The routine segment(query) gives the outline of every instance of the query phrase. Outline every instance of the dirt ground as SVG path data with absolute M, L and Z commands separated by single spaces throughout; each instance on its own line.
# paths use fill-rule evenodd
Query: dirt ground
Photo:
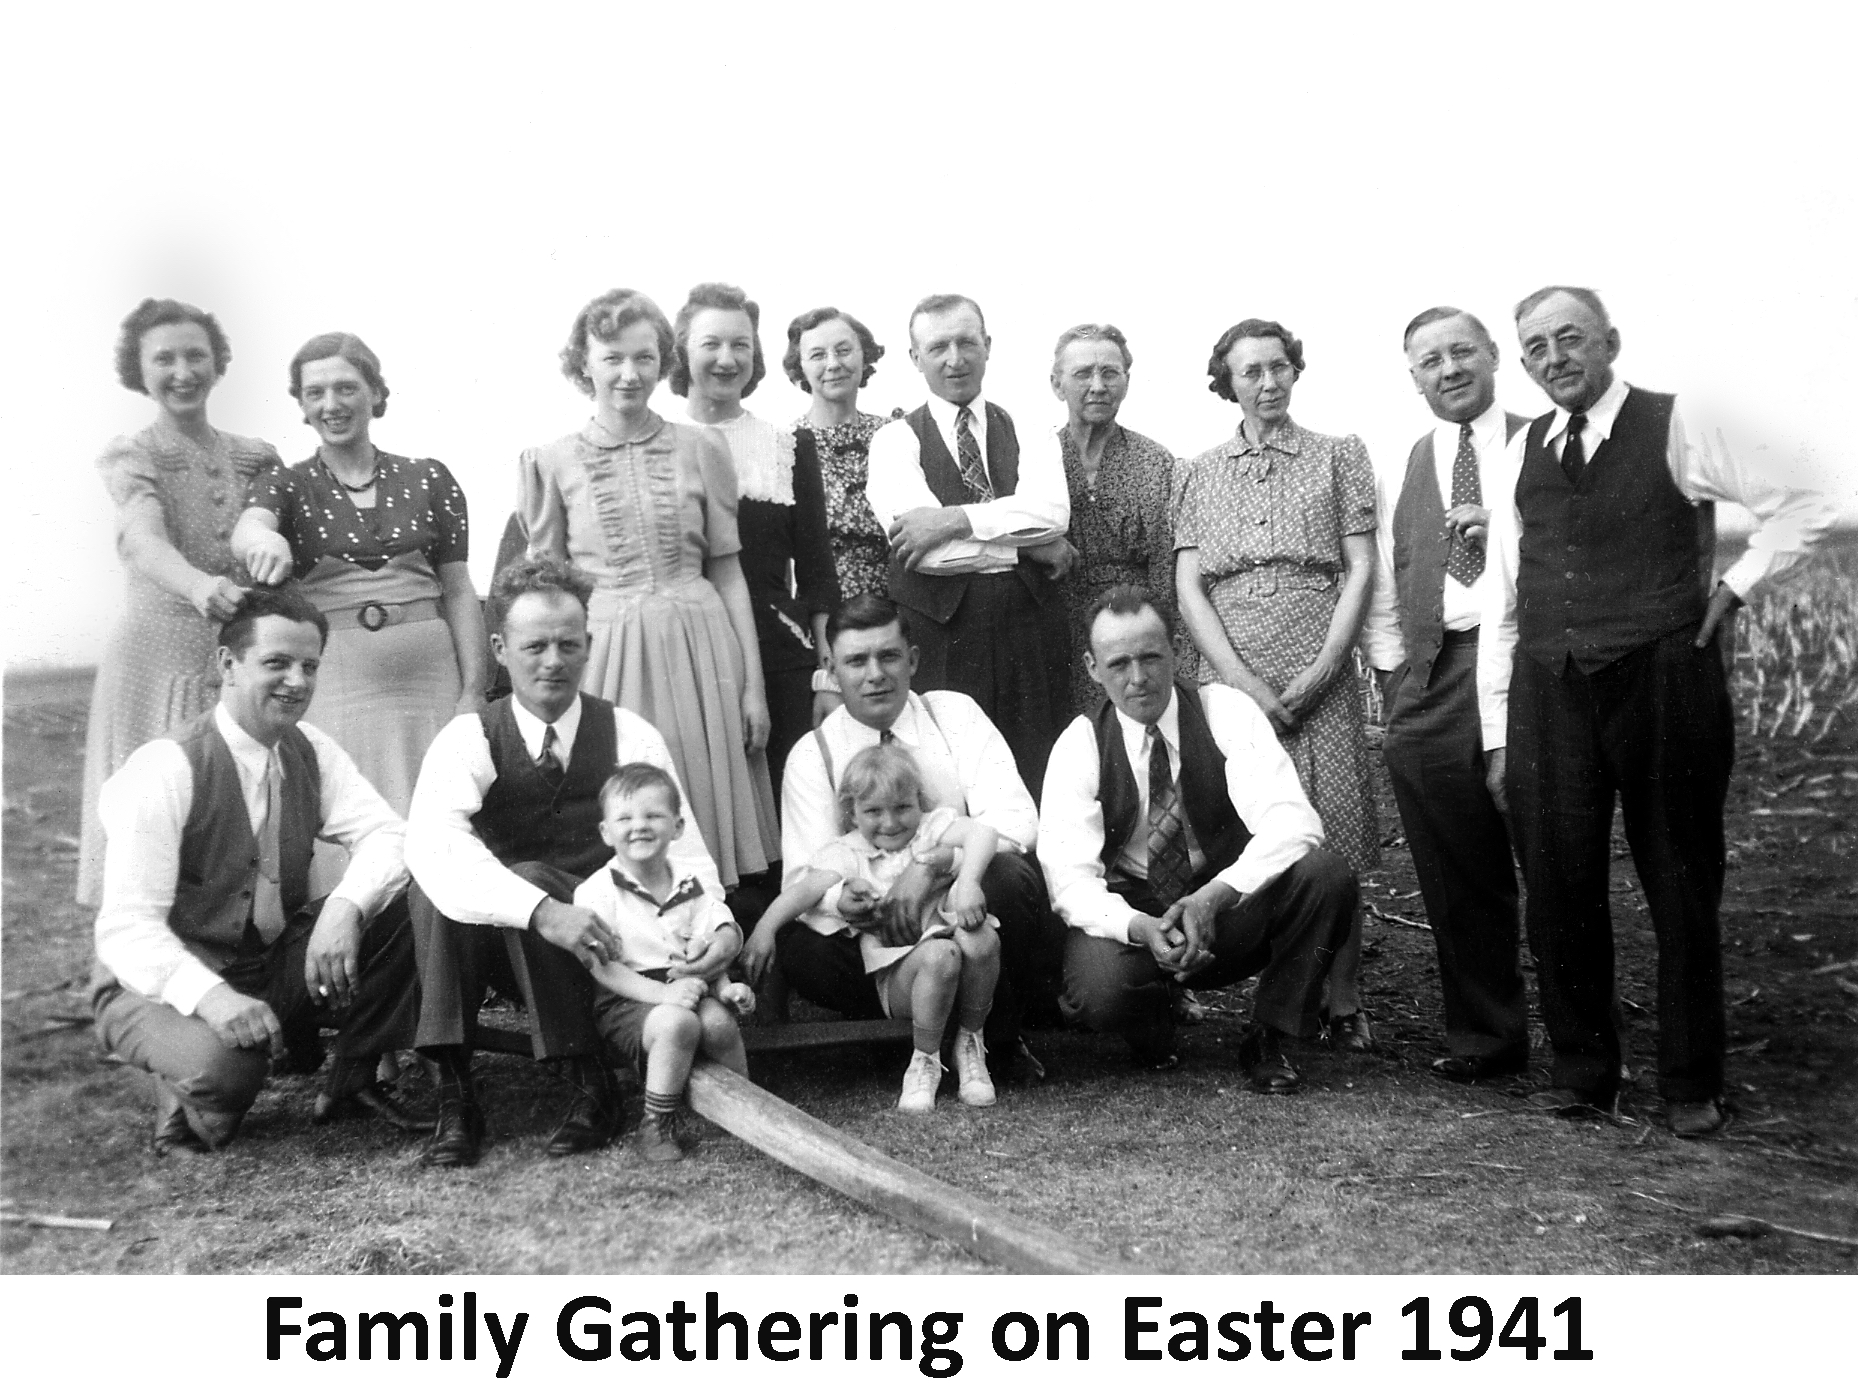
M 1852 1272 L 1858 1229 L 1858 737 L 1849 729 L 1816 747 L 1743 738 L 1729 812 L 1730 873 L 1723 913 L 1733 1124 L 1722 1139 L 1683 1144 L 1663 1129 L 1651 1078 L 1655 955 L 1639 889 L 1620 840 L 1614 883 L 1621 991 L 1633 1034 L 1632 1078 L 1619 1123 L 1572 1124 L 1528 1111 L 1521 1098 L 1544 1077 L 1541 1033 L 1530 1077 L 1467 1090 L 1431 1078 L 1425 1065 L 1441 1052 L 1435 959 L 1392 803 L 1382 783 L 1386 865 L 1372 876 L 1365 983 L 1381 1046 L 1377 1056 L 1347 1060 L 1315 1047 L 1296 1053 L 1309 1087 L 1291 1099 L 1252 1096 L 1230 1054 L 1246 1007 L 1241 994 L 1215 995 L 1207 1023 L 1185 1031 L 1185 1067 L 1164 1077 L 1131 1070 L 1115 1043 L 1068 1032 L 1033 1035 L 1053 1077 L 1038 1088 L 1008 1088 L 994 1111 L 967 1111 L 947 1099 L 932 1119 L 911 1123 L 891 1111 L 902 1053 L 854 1049 L 760 1062 L 755 1077 L 786 1099 L 902 1159 L 1059 1229 L 1134 1272 Z M 169 1165 L 148 1152 L 148 1078 L 98 1057 L 84 1004 L 91 920 L 71 902 L 86 696 L 83 677 L 9 681 L 5 714 L 4 1030 L 0 1189 L 7 1210 L 113 1219 L 107 1232 L 4 1226 L 0 1257 L 9 1272 L 976 1272 L 979 1262 L 818 1187 L 716 1130 L 686 1164 L 653 1169 L 624 1148 L 563 1164 L 539 1155 L 565 1091 L 526 1059 L 483 1058 L 494 1139 L 477 1169 L 445 1175 L 417 1167 L 417 1143 L 371 1125 L 309 1126 L 310 1077 L 273 1081 L 228 1155 Z M 1748 1238 L 1703 1233 L 1706 1221 L 1734 1214 L 1846 1240 L 1843 1246 L 1779 1230 Z M 417 1071 L 407 1078 L 416 1102 L 429 1094 Z

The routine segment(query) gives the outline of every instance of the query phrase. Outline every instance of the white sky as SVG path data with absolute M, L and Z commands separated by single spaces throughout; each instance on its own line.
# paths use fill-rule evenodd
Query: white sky
M 1190 454 L 1229 433 L 1238 411 L 1205 391 L 1204 360 L 1219 331 L 1242 316 L 1279 317 L 1304 338 L 1310 363 L 1293 411 L 1309 427 L 1363 434 L 1378 465 L 1397 468 L 1428 417 L 1405 372 L 1398 335 L 1414 311 L 1444 300 L 1480 313 L 1505 347 L 1499 397 L 1525 414 L 1543 407 L 1515 360 L 1509 305 L 1546 281 L 1587 283 L 1605 294 L 1625 341 L 1620 370 L 1637 383 L 1729 400 L 1858 514 L 1858 473 L 1844 416 L 1858 367 L 1858 226 L 1849 53 L 1839 7 L 1397 6 L 1082 4 L 940 8 L 839 6 L 630 5 L 494 7 L 371 4 L 43 6 L 11 16 L 0 94 L 8 135 L 8 290 L 0 416 L 15 456 L 3 518 L 9 594 L 0 631 L 9 668 L 92 661 L 120 597 L 108 505 L 92 463 L 109 436 L 143 426 L 152 406 L 113 381 L 116 324 L 144 294 L 182 296 L 219 314 L 236 357 L 210 408 L 218 426 L 267 438 L 294 460 L 314 445 L 285 391 L 287 359 L 314 332 L 354 330 L 380 353 L 394 397 L 376 441 L 450 464 L 471 501 L 480 584 L 512 497 L 515 454 L 578 426 L 587 410 L 555 364 L 569 322 L 584 300 L 615 284 L 643 288 L 671 313 L 696 280 L 736 281 L 763 304 L 763 342 L 776 359 L 791 315 L 827 301 L 862 317 L 890 349 L 864 399 L 875 410 L 921 398 L 903 330 L 909 305 L 926 291 L 962 291 L 982 301 L 995 343 L 987 390 L 1029 430 L 1062 417 L 1044 382 L 1056 334 L 1078 320 L 1113 320 L 1137 356 L 1124 422 Z M 804 407 L 776 366 L 749 406 L 779 421 Z

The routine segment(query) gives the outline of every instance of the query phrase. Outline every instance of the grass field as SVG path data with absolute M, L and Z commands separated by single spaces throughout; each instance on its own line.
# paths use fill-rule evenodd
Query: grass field
M 1231 1054 L 1246 1008 L 1241 994 L 1215 994 L 1208 1023 L 1185 1031 L 1185 1068 L 1163 1077 L 1131 1071 L 1114 1042 L 1066 1032 L 1033 1035 L 1053 1077 L 1038 1088 L 1005 1088 L 998 1108 L 971 1112 L 946 1099 L 931 1120 L 906 1120 L 892 1112 L 901 1051 L 842 1051 L 762 1061 L 755 1077 L 785 1099 L 923 1170 L 1045 1222 L 1136 1272 L 1852 1272 L 1853 1250 L 1794 1237 L 1712 1238 L 1697 1231 L 1708 1217 L 1732 1213 L 1858 1239 L 1858 898 L 1852 838 L 1858 819 L 1858 718 L 1852 662 L 1858 554 L 1849 544 L 1748 614 L 1738 670 L 1740 758 L 1730 806 L 1731 873 L 1723 912 L 1734 1124 L 1719 1141 L 1680 1144 L 1661 1127 L 1650 1075 L 1654 954 L 1638 884 L 1618 840 L 1614 883 L 1621 984 L 1637 1056 L 1619 1124 L 1568 1124 L 1524 1107 L 1533 1078 L 1468 1090 L 1434 1080 L 1425 1066 L 1441 1049 L 1435 959 L 1389 794 L 1380 785 L 1387 861 L 1371 878 L 1365 985 L 1382 1044 L 1377 1056 L 1345 1060 L 1315 1047 L 1296 1054 L 1309 1088 L 1291 1099 L 1251 1095 Z M 4 1226 L 0 1254 L 10 1272 L 972 1272 L 984 1265 L 818 1187 L 714 1129 L 691 1161 L 666 1169 L 642 1164 L 625 1147 L 561 1163 L 540 1154 L 566 1091 L 526 1059 L 482 1058 L 494 1137 L 479 1167 L 449 1174 L 417 1167 L 418 1143 L 371 1124 L 310 1127 L 311 1077 L 274 1081 L 226 1156 L 169 1164 L 150 1155 L 148 1078 L 97 1056 L 83 1003 L 91 920 L 71 902 L 86 680 L 74 676 L 8 684 L 5 722 L 4 1089 L 0 1191 L 10 1210 L 112 1218 L 108 1233 Z

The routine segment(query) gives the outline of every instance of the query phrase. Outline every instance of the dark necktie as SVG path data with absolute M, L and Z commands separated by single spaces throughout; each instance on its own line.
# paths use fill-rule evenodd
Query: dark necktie
M 559 788 L 565 776 L 565 767 L 559 755 L 557 734 L 554 725 L 547 725 L 541 747 L 535 761 L 536 767 L 552 788 Z
M 1156 727 L 1151 725 L 1147 732 L 1149 751 L 1148 860 L 1148 883 L 1158 902 L 1170 906 L 1187 892 L 1191 877 L 1191 867 L 1179 797 L 1172 773 L 1168 745 Z
M 1481 488 L 1471 424 L 1462 423 L 1452 471 L 1451 506 L 1482 504 Z M 1483 572 L 1485 563 L 1485 547 L 1481 540 L 1466 539 L 1460 532 L 1453 531 L 1446 568 L 1449 575 L 1469 588 Z
M 896 737 L 893 731 L 888 728 L 880 730 L 879 737 L 879 744 L 890 744 L 895 742 Z
M 1570 416 L 1560 465 L 1571 485 L 1578 485 L 1586 464 L 1586 455 L 1582 434 L 1588 421 L 1585 413 L 1577 413 Z
M 979 444 L 973 432 L 973 412 L 966 404 L 958 410 L 956 427 L 958 467 L 975 503 L 992 502 L 995 498 L 995 494 L 982 459 Z

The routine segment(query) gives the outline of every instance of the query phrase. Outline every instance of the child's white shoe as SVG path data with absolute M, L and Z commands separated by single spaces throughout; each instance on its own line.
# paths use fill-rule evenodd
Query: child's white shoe
M 901 1094 L 897 1106 L 898 1110 L 907 1113 L 927 1113 L 933 1110 L 937 1091 L 944 1069 L 937 1054 L 918 1050 L 913 1053 L 912 1059 L 904 1075 Z
M 952 1049 L 958 1081 L 958 1098 L 964 1104 L 971 1106 L 990 1106 L 996 1103 L 996 1092 L 987 1069 L 985 1045 L 981 1033 L 959 1029 Z

